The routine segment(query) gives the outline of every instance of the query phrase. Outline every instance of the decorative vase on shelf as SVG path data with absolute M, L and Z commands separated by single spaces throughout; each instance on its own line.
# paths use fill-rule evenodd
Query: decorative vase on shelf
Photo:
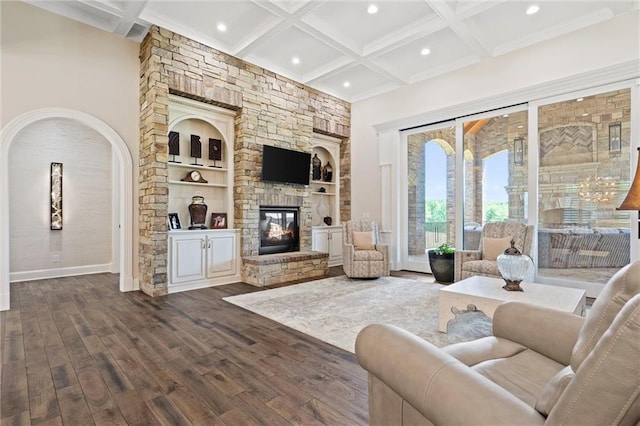
M 321 221 L 317 224 L 319 225 L 323 225 L 322 224 L 323 219 L 329 215 L 330 208 L 324 196 L 321 196 L 318 204 L 316 208 L 316 210 Z
M 506 284 L 503 288 L 508 291 L 524 291 L 520 286 L 520 284 L 527 274 L 533 265 L 533 263 L 530 257 L 521 253 L 515 246 L 514 240 L 511 240 L 511 247 L 507 248 L 504 252 L 497 257 L 497 266 Z
M 204 196 L 192 196 L 192 203 L 188 206 L 191 222 L 191 226 L 189 226 L 189 229 L 207 229 L 206 222 L 207 205 L 204 202 Z
M 332 182 L 332 179 L 333 169 L 329 161 L 327 161 L 327 163 L 322 170 L 323 172 L 323 180 L 326 182 Z
M 321 161 L 318 157 L 316 152 L 312 159 L 312 180 L 321 180 L 322 174 L 322 166 Z

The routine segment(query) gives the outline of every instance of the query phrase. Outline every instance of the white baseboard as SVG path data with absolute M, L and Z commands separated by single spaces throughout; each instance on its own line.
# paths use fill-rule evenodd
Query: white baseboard
M 10 309 L 10 295 L 7 291 L 6 293 L 0 293 L 0 311 L 5 311 Z
M 80 266 L 41 270 L 16 272 L 10 273 L 10 282 L 19 282 L 44 279 L 56 278 L 70 276 L 83 275 L 99 273 L 109 273 L 112 269 L 112 263 L 107 264 Z

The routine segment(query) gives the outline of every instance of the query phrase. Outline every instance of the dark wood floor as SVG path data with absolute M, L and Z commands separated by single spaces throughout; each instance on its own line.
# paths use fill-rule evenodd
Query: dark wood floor
M 351 354 L 223 301 L 221 297 L 260 290 L 241 283 L 151 298 L 139 292 L 119 293 L 117 275 L 97 274 L 11 284 L 11 310 L 0 313 L 0 353 L 1 357 L 0 414 L 1 424 L 50 424 L 83 425 L 100 424 L 201 424 L 206 425 L 301 424 L 368 424 L 366 375 Z

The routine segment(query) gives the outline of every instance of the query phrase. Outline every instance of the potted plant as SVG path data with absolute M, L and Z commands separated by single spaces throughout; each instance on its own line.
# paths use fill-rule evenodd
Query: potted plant
M 436 281 L 442 283 L 452 283 L 454 280 L 454 264 L 455 248 L 451 247 L 445 242 L 436 248 L 428 250 L 429 261 L 432 273 Z

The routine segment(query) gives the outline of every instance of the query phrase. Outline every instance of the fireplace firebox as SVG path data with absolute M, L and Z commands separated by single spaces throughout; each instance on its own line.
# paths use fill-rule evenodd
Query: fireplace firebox
M 299 228 L 298 219 L 299 211 L 298 207 L 265 206 L 261 206 L 259 226 L 260 242 L 259 255 L 299 251 Z

